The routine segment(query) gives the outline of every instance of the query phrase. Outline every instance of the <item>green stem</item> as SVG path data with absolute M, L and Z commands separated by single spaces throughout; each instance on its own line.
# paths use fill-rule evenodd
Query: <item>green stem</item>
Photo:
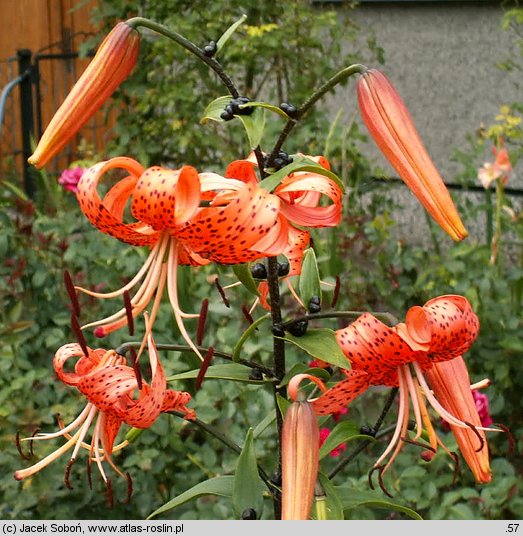
M 491 190 L 487 188 L 485 192 L 486 210 L 486 242 L 489 247 L 491 246 L 493 238 L 493 215 L 492 198 L 492 194 Z
M 298 110 L 294 118 L 289 120 L 286 124 L 277 141 L 268 159 L 271 163 L 277 155 L 286 139 L 297 123 L 313 106 L 319 100 L 330 91 L 338 84 L 344 81 L 351 76 L 355 74 L 363 74 L 369 69 L 361 64 L 354 64 L 343 69 L 337 73 L 326 82 L 313 93 Z
M 251 368 L 261 370 L 266 376 L 273 377 L 273 371 L 261 364 L 250 360 L 240 359 L 234 359 L 233 355 L 215 350 L 213 355 L 230 361 L 234 361 Z M 188 352 L 194 353 L 194 350 L 190 347 L 186 345 L 166 344 L 155 344 L 156 348 L 160 350 Z M 132 348 L 138 348 L 141 346 L 141 342 L 135 341 L 137 342 L 131 342 L 123 343 L 115 349 L 115 352 L 120 355 L 124 355 Z M 201 346 L 196 347 L 202 354 L 206 354 L 209 349 Z
M 181 35 L 171 30 L 160 24 L 145 18 L 139 17 L 134 17 L 125 22 L 133 28 L 143 27 L 154 31 L 174 41 L 196 56 L 210 67 L 220 78 L 229 91 L 233 98 L 237 98 L 239 93 L 231 79 L 225 72 L 220 63 L 213 58 L 206 56 L 202 49 Z
M 498 259 L 501 237 L 501 215 L 503 203 L 503 198 L 504 186 L 502 182 L 503 178 L 501 178 L 496 180 L 496 195 L 495 218 L 495 226 L 494 235 L 492 239 L 491 246 L 491 257 L 490 261 L 491 265 L 496 265 Z
M 242 448 L 211 425 L 197 418 L 190 420 L 190 422 L 196 425 L 214 437 L 226 446 L 238 454 L 241 454 Z M 262 479 L 269 489 L 270 491 L 277 489 L 263 469 L 257 464 L 259 474 Z M 170 413 L 183 419 L 185 418 L 185 413 L 174 411 L 168 413 Z
M 233 350 L 231 357 L 232 361 L 237 362 L 242 362 L 239 356 L 242 348 L 245 343 L 252 335 L 259 325 L 266 320 L 270 319 L 270 315 L 268 312 L 267 314 L 259 318 L 250 325 L 242 334 L 236 345 Z
M 378 432 L 382 425 L 384 420 L 392 405 L 398 391 L 398 387 L 394 387 L 390 392 L 385 404 L 380 414 L 373 427 L 374 437 L 377 440 L 396 428 L 396 424 L 384 429 L 380 434 Z M 336 464 L 336 465 L 331 471 L 328 476 L 330 480 L 349 463 L 357 457 L 367 446 L 370 440 L 371 439 L 365 439 L 355 450 L 342 460 Z
M 293 319 L 281 325 L 285 329 L 294 324 L 306 320 L 340 318 L 344 318 L 355 319 L 369 311 L 330 311 L 329 312 L 309 314 Z M 370 311 L 372 315 L 387 322 L 392 326 L 398 323 L 398 321 L 396 317 L 390 313 L 386 312 L 376 312 Z

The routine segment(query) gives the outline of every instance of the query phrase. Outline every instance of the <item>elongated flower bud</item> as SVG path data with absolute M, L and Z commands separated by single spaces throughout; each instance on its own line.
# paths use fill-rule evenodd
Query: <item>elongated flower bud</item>
M 462 223 L 451 197 L 439 173 L 435 167 L 422 142 L 408 110 L 397 92 L 388 79 L 379 71 L 373 69 L 362 74 L 357 83 L 359 105 L 363 120 L 375 142 L 406 184 L 438 224 L 455 240 L 461 240 L 468 234 Z
M 36 148 L 35 153 L 27 160 L 38 168 L 42 167 L 57 154 L 98 110 L 116 89 L 128 76 L 136 64 L 139 52 L 140 38 L 139 32 L 124 22 L 119 22 L 105 38 L 92 61 L 76 83 L 50 122 Z
M 305 520 L 309 519 L 314 496 L 314 492 L 319 466 L 319 428 L 316 416 L 312 407 L 307 401 L 295 401 L 288 409 L 284 420 L 282 440 L 282 520 Z
M 475 430 L 471 428 L 461 428 L 450 423 L 450 427 L 456 438 L 457 443 L 464 458 L 478 483 L 487 483 L 491 481 L 491 474 L 488 447 L 484 431 L 478 429 L 482 424 L 471 390 L 468 372 L 463 357 L 458 357 L 449 361 L 440 362 L 435 364 L 425 374 L 436 397 L 445 409 L 460 420 L 471 425 Z

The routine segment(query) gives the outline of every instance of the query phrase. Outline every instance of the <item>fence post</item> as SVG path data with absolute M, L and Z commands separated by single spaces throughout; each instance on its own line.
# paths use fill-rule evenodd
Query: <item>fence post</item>
M 33 93 L 32 88 L 31 62 L 32 54 L 30 49 L 19 49 L 17 52 L 19 75 L 24 75 L 20 85 L 21 125 L 22 156 L 23 160 L 23 178 L 25 191 L 30 198 L 34 198 L 36 191 L 34 176 L 34 172 L 27 160 L 32 153 L 31 140 L 34 135 Z

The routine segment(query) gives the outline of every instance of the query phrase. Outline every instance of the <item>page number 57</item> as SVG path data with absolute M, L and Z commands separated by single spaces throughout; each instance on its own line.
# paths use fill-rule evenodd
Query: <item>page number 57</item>
M 505 532 L 510 533 L 515 533 L 517 532 L 519 527 L 519 523 L 509 523 Z

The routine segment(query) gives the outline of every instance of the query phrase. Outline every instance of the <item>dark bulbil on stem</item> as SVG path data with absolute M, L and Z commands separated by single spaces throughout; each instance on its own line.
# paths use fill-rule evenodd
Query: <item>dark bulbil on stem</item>
M 224 121 L 228 121 L 233 120 L 234 116 L 243 115 L 251 115 L 255 109 L 252 107 L 241 107 L 250 102 L 249 98 L 242 96 L 238 97 L 233 99 L 226 105 L 224 110 L 220 116 Z

